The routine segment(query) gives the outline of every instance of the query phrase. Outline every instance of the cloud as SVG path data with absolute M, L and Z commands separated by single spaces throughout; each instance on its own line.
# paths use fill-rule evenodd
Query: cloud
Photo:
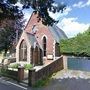
M 82 8 L 83 7 L 90 6 L 90 0 L 88 0 L 86 3 L 82 1 L 79 2 L 74 4 L 73 7 Z
M 87 1 L 89 2 L 85 3 L 89 6 L 90 6 L 90 0 Z
M 66 33 L 69 38 L 72 37 L 76 36 L 78 33 L 81 33 L 88 29 L 88 28 L 90 25 L 90 24 L 80 23 L 76 21 L 78 18 L 66 18 L 62 19 L 62 21 L 58 23 L 58 26 Z
M 23 5 L 19 2 L 18 2 L 14 5 L 19 6 L 19 10 L 20 8 L 21 10 Z
M 72 10 L 71 7 L 67 7 L 63 12 L 64 13 L 58 12 L 60 13 L 56 12 L 55 14 L 51 12 L 49 12 L 49 14 L 53 19 L 57 20 L 61 17 L 68 15 L 68 13 Z
M 58 12 L 60 13 L 56 12 L 55 14 L 51 12 L 49 12 L 49 14 L 53 19 L 58 20 L 60 20 L 58 19 L 64 16 L 68 15 L 68 14 L 72 9 L 69 7 L 68 7 L 62 12 L 64 13 Z M 33 9 L 29 8 L 31 9 L 25 9 L 23 10 L 24 16 L 25 20 L 26 18 L 26 24 L 29 19 L 33 11 Z
M 81 1 L 79 2 L 78 3 L 73 5 L 73 7 L 78 7 L 79 8 L 83 7 L 84 3 L 83 5 L 84 2 Z

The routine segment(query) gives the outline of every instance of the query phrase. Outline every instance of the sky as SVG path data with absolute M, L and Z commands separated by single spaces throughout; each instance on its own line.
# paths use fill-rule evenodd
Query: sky
M 57 26 L 63 30 L 69 38 L 76 36 L 78 33 L 81 33 L 88 29 L 90 25 L 90 0 L 55 0 L 55 3 L 60 3 L 60 2 L 65 4 L 66 6 L 66 8 L 63 13 L 59 13 L 61 12 L 57 13 L 53 14 L 54 13 L 49 12 L 49 15 L 53 18 L 60 21 L 59 22 L 57 25 Z M 32 9 L 28 9 L 23 11 L 25 16 L 23 17 L 28 20 L 30 17 L 33 10 Z

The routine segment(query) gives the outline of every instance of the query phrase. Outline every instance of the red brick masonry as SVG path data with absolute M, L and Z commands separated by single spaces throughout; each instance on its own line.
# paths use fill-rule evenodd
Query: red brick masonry
M 63 68 L 63 57 L 60 57 L 60 58 L 49 64 L 38 71 L 35 71 L 35 69 L 31 70 L 29 70 L 29 85 L 32 86 L 39 80 L 43 80 L 42 79 L 47 77 L 58 71 L 62 70 Z
M 34 12 L 31 16 L 30 20 L 29 20 L 27 25 L 25 29 L 26 32 L 31 33 L 32 31 L 33 24 L 34 25 L 36 25 L 36 27 L 38 30 L 36 32 L 35 36 L 39 44 L 42 45 L 43 44 L 42 39 L 43 36 L 45 35 L 47 39 L 47 48 L 46 46 L 47 55 L 50 54 L 48 55 L 53 55 L 53 46 L 54 40 L 53 36 L 49 30 L 47 26 L 43 25 L 41 21 L 39 23 L 38 21 L 37 14 L 34 14 Z

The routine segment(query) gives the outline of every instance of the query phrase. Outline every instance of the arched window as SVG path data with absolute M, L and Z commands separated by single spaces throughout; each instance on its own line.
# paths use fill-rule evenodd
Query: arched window
M 27 61 L 27 49 L 26 42 L 23 40 L 20 45 L 20 49 L 19 47 L 20 51 L 19 53 L 20 59 L 20 61 Z
M 46 49 L 47 43 L 45 35 L 43 38 L 43 51 L 45 57 L 46 55 Z

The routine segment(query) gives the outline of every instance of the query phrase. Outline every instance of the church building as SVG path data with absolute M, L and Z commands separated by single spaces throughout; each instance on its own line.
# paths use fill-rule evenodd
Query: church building
M 34 65 L 39 65 L 43 64 L 43 60 L 47 59 L 50 60 L 55 60 L 55 58 L 60 56 L 60 51 L 59 44 L 61 39 L 63 39 L 67 38 L 67 37 L 63 31 L 55 25 L 51 26 L 47 26 L 43 25 L 41 21 L 38 22 L 37 14 L 36 14 L 33 12 L 26 26 L 24 31 L 23 31 L 18 43 L 16 47 L 16 62 L 19 63 L 17 62 L 21 63 L 19 62 L 24 63 L 28 63 L 28 64 L 30 63 Z

